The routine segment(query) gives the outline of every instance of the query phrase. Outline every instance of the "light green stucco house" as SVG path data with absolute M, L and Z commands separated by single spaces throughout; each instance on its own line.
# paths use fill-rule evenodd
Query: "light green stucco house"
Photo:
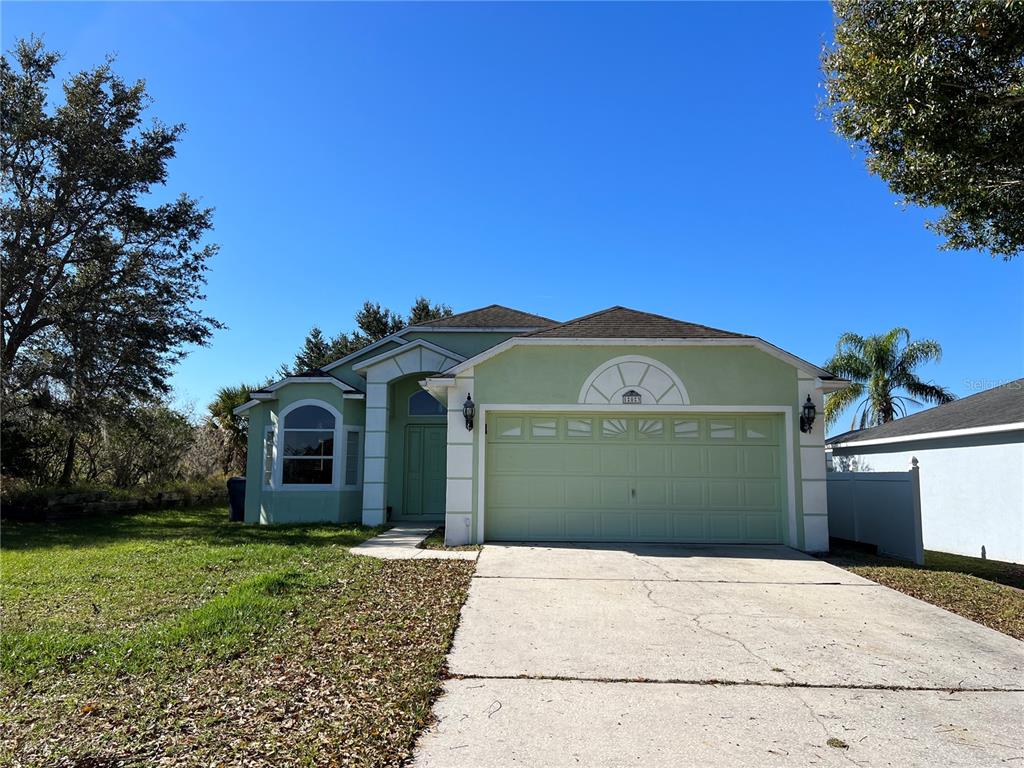
M 813 552 L 828 549 L 823 418 L 801 430 L 801 408 L 808 397 L 821 411 L 823 394 L 844 387 L 845 381 L 758 338 L 616 307 L 564 323 L 495 305 L 409 327 L 318 370 L 291 377 L 256 392 L 237 410 L 250 418 L 245 519 L 250 523 L 418 521 L 445 524 L 449 544 L 495 540 L 781 543 Z M 476 408 L 471 427 L 462 410 L 470 396 Z

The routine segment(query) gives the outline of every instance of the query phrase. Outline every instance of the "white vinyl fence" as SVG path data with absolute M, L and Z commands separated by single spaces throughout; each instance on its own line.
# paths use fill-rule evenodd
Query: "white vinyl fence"
M 875 545 L 880 553 L 912 561 L 920 565 L 924 561 L 918 460 L 913 458 L 908 472 L 829 472 L 827 476 L 827 491 L 829 532 L 830 536 L 857 542 Z

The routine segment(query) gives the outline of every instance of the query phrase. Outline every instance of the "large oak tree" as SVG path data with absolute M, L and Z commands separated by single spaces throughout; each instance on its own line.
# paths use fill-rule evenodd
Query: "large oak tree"
M 143 82 L 128 83 L 115 73 L 110 62 L 70 76 L 63 82 L 62 98 L 51 104 L 51 90 L 60 57 L 34 38 L 22 41 L 0 61 L 0 161 L 3 165 L 0 216 L 2 335 L 0 342 L 5 419 L 21 407 L 43 407 L 62 416 L 70 427 L 63 480 L 71 478 L 78 433 L 105 411 L 125 409 L 130 403 L 151 400 L 168 391 L 168 378 L 189 345 L 204 345 L 219 323 L 199 310 L 208 262 L 217 246 L 203 242 L 212 225 L 212 211 L 187 194 L 159 201 L 184 125 L 142 120 L 150 101 Z
M 928 225 L 945 239 L 946 249 L 977 249 L 1008 259 L 1024 251 L 1024 2 L 1013 0 L 974 2 L 863 0 L 833 0 L 836 23 L 833 44 L 826 48 L 822 61 L 827 91 L 826 106 L 837 132 L 865 152 L 868 169 L 882 178 L 907 203 L 943 209 L 939 218 Z

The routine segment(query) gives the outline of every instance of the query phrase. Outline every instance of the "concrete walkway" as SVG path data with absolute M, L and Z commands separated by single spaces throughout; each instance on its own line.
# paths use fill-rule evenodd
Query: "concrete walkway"
M 435 530 L 437 526 L 422 526 L 403 524 L 398 524 L 377 536 L 351 548 L 350 553 L 385 559 L 448 559 L 477 560 L 479 551 L 468 551 L 421 549 L 417 546 Z
M 419 768 L 534 766 L 707 766 L 942 766 L 1023 765 L 1024 643 L 784 547 L 532 546 L 486 545 L 481 555 L 448 662 L 451 675 L 435 708 L 437 722 L 420 738 L 414 764 Z

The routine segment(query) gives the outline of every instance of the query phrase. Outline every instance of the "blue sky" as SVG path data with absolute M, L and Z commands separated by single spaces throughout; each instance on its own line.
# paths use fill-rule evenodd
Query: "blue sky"
M 925 375 L 962 395 L 1021 375 L 1024 361 L 1024 259 L 1008 264 L 981 254 L 938 252 L 936 238 L 923 228 L 926 212 L 902 209 L 882 181 L 868 175 L 861 160 L 815 113 L 821 95 L 818 56 L 833 23 L 828 4 L 638 4 L 3 3 L 2 40 L 6 51 L 17 37 L 35 32 L 66 55 L 62 73 L 93 66 L 113 52 L 122 77 L 146 79 L 156 117 L 189 125 L 171 169 L 167 195 L 187 191 L 216 208 L 214 241 L 222 246 L 209 275 L 207 310 L 229 326 L 185 360 L 174 379 L 177 400 L 202 407 L 220 385 L 265 377 L 292 356 L 313 323 L 330 332 L 349 329 L 364 298 L 404 311 L 419 294 L 464 310 L 496 302 L 564 320 L 617 304 L 760 336 L 816 363 L 827 359 L 842 331 L 878 332 L 900 324 L 942 343 L 946 356 Z

